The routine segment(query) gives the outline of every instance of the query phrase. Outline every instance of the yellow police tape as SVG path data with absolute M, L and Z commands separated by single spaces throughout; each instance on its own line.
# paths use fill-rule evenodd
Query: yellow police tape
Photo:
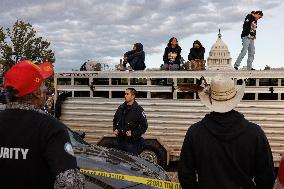
M 96 171 L 94 170 L 80 169 L 81 174 L 82 173 L 85 173 L 93 175 L 105 177 L 115 179 L 131 182 L 143 184 L 149 186 L 165 189 L 181 189 L 181 187 L 179 183 L 172 182 L 161 180 L 145 178 L 145 177 L 132 176 L 123 174 L 119 174 L 107 172 Z

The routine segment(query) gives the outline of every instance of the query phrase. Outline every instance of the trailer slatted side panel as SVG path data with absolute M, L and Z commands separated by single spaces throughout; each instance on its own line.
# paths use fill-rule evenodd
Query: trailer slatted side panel
M 155 99 L 137 99 L 138 103 L 144 108 L 147 116 L 149 127 L 145 136 L 150 136 L 157 137 L 167 145 L 170 150 L 170 154 L 171 160 L 176 160 L 179 156 L 181 146 L 188 127 L 194 123 L 202 119 L 209 110 L 197 100 L 195 101 L 191 100 Z M 123 99 L 91 98 L 69 98 L 63 103 L 62 110 L 62 114 L 60 118 L 66 125 L 75 130 L 82 130 L 86 132 L 86 140 L 91 143 L 97 143 L 104 135 L 112 135 L 112 122 L 113 116 L 117 108 L 123 101 Z M 255 102 L 255 101 L 243 101 L 238 105 L 237 109 L 244 114 L 247 119 L 260 125 L 265 132 L 271 146 L 275 164 L 275 166 L 278 166 L 281 155 L 284 151 L 284 102 L 262 101 Z

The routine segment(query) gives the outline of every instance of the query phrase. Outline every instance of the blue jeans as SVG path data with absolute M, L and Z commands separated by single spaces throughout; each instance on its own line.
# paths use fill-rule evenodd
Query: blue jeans
M 247 68 L 249 70 L 251 70 L 252 66 L 252 61 L 253 63 L 255 51 L 254 40 L 247 37 L 242 37 L 242 46 L 243 46 L 241 51 L 234 65 L 234 67 L 239 67 L 242 60 L 248 51 Z
M 165 64 L 167 63 L 164 64 L 162 69 L 165 70 L 179 70 L 179 65 L 177 64 Z

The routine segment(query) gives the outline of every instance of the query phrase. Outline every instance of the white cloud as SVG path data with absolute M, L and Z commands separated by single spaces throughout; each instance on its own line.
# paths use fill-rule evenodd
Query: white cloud
M 243 0 L 239 1 L 231 0 L 203 0 L 199 1 L 191 0 L 181 0 L 177 1 L 167 0 L 107 0 L 102 1 L 98 0 L 83 0 L 79 1 L 67 0 L 53 0 L 45 1 L 27 0 L 23 1 L 11 0 L 1 0 L 0 5 L 0 25 L 5 27 L 10 26 L 18 19 L 31 23 L 37 30 L 39 34 L 51 42 L 53 50 L 56 52 L 56 68 L 65 70 L 78 69 L 83 62 L 89 59 L 97 59 L 115 62 L 119 62 L 119 58 L 126 51 L 132 48 L 132 45 L 137 42 L 142 42 L 147 54 L 163 51 L 165 45 L 170 37 L 176 36 L 179 40 L 197 33 L 206 33 L 215 32 L 220 26 L 224 29 L 229 28 L 231 24 L 242 21 L 245 15 L 250 12 L 252 8 L 266 11 L 280 5 L 283 1 L 279 0 L 261 1 L 263 0 Z

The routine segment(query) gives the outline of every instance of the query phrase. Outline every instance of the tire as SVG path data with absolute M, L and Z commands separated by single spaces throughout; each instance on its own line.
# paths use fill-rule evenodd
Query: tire
M 158 164 L 164 168 L 166 167 L 167 163 L 167 155 L 166 151 L 163 147 L 163 146 L 159 144 L 156 140 L 146 140 L 145 142 L 145 146 L 140 156 L 152 163 L 154 163 Z

